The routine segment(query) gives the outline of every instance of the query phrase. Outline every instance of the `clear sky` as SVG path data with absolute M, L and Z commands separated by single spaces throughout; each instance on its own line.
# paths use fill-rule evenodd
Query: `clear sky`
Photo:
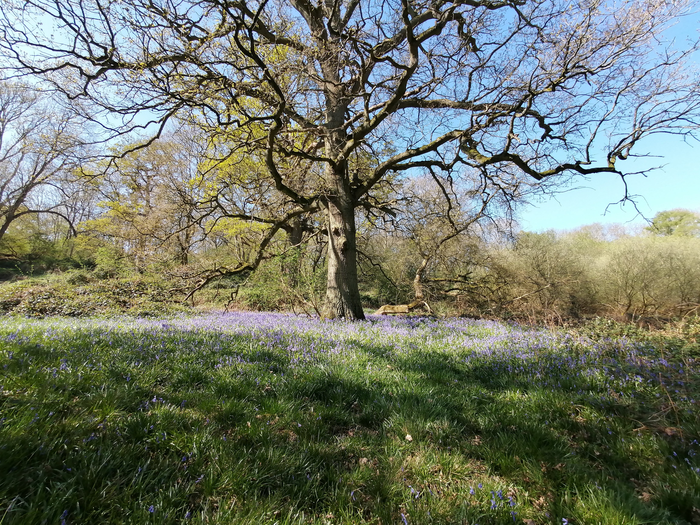
M 647 153 L 654 156 L 640 159 L 630 159 L 617 165 L 625 172 L 632 172 L 658 166 L 663 168 L 651 172 L 647 177 L 641 176 L 628 177 L 628 193 L 639 196 L 636 200 L 639 211 L 648 219 L 658 212 L 678 208 L 684 208 L 700 212 L 700 141 L 685 142 L 682 137 L 664 136 L 647 138 L 634 153 L 641 154 Z M 592 223 L 620 223 L 645 224 L 644 220 L 630 203 L 624 206 L 614 205 L 624 196 L 624 187 L 618 176 L 602 174 L 588 180 L 580 179 L 566 192 L 521 208 L 519 215 L 519 225 L 525 231 L 568 230 Z M 681 45 L 685 42 L 697 40 L 700 35 L 700 7 L 695 7 L 692 13 L 682 18 L 667 34 Z M 700 70 L 700 57 L 695 53 L 696 64 Z
M 619 164 L 624 171 L 636 171 L 649 167 L 664 166 L 646 176 L 636 175 L 627 177 L 629 194 L 638 196 L 635 200 L 640 212 L 649 219 L 661 211 L 678 208 L 684 208 L 700 212 L 700 142 L 686 143 L 679 137 L 654 137 L 643 151 L 659 156 L 640 159 L 632 159 Z M 520 227 L 525 231 L 568 230 L 592 223 L 644 223 L 644 219 L 629 202 L 623 206 L 616 204 L 624 195 L 624 187 L 619 177 L 608 174 L 602 174 L 587 180 L 581 179 L 568 190 L 545 200 L 521 207 L 519 218 Z

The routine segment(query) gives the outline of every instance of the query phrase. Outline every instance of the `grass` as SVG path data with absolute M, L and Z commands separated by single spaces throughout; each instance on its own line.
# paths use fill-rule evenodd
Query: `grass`
M 249 313 L 156 319 L 2 318 L 0 331 L 0 524 L 192 523 L 563 524 L 700 523 L 700 443 L 698 359 L 625 338 L 609 340 L 465 319 L 375 319 L 362 323 L 328 322 L 286 315 Z

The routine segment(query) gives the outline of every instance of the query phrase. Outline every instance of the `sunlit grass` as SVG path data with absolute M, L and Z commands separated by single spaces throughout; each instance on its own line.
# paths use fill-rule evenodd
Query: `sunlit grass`
M 623 339 L 600 342 L 577 336 L 472 320 L 376 319 L 363 323 L 328 322 L 285 315 L 231 314 L 161 320 L 107 319 L 80 320 L 3 318 L 0 331 L 0 523 L 411 523 L 602 523 L 606 524 L 697 523 L 700 518 L 700 462 L 698 458 L 698 361 Z

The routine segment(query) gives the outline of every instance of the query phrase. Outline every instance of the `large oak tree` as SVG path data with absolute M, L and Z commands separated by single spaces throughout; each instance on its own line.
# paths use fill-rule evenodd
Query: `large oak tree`
M 688 7 L 683 1 L 643 0 L 256 0 L 5 0 L 0 8 L 0 38 L 7 75 L 40 75 L 75 101 L 84 103 L 109 133 L 122 134 L 139 130 L 157 136 L 171 118 L 183 112 L 226 139 L 224 157 L 246 155 L 265 163 L 253 187 L 274 188 L 279 214 L 259 218 L 253 209 L 240 218 L 267 223 L 270 238 L 296 218 L 319 211 L 325 212 L 328 244 L 327 316 L 362 319 L 356 267 L 355 210 L 383 205 L 378 186 L 389 174 L 444 171 L 443 176 L 478 175 L 492 190 L 507 194 L 527 181 L 556 184 L 571 176 L 610 174 L 624 176 L 619 160 L 627 159 L 640 140 L 655 133 L 691 133 L 696 129 L 700 99 L 697 80 L 683 60 L 694 50 L 662 45 L 662 31 Z

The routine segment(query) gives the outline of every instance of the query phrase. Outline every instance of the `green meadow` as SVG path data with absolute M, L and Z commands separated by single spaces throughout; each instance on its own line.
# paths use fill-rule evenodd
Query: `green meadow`
M 698 356 L 695 346 L 584 332 L 551 331 L 488 321 L 422 318 L 380 319 L 352 323 L 278 314 L 238 313 L 147 319 L 119 317 L 85 319 L 4 317 L 0 323 L 0 524 L 358 524 L 700 524 L 700 438 Z

